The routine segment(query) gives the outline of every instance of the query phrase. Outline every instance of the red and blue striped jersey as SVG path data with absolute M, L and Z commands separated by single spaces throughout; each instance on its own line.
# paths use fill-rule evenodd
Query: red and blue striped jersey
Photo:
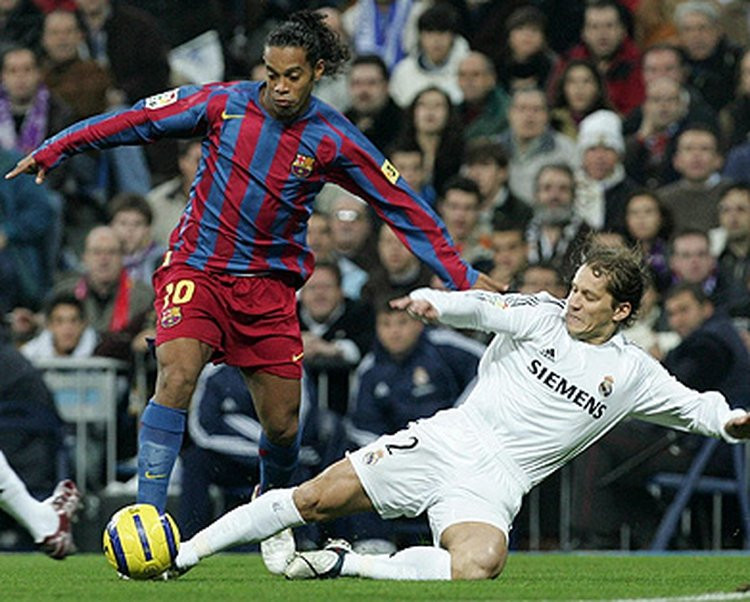
M 412 191 L 382 154 L 340 113 L 313 96 L 306 111 L 293 121 L 283 122 L 272 117 L 262 106 L 259 98 L 264 82 L 237 82 L 182 87 L 141 100 L 131 108 L 78 122 L 46 141 L 33 155 L 38 165 L 49 170 L 74 153 L 120 145 L 148 143 L 161 138 L 203 136 L 201 160 L 186 208 L 170 238 L 170 262 L 186 264 L 201 270 L 239 274 L 280 271 L 297 275 L 302 283 L 314 268 L 314 258 L 306 243 L 307 220 L 312 211 L 314 199 L 326 182 L 336 183 L 369 203 L 379 217 L 392 226 L 401 240 L 452 289 L 469 289 L 479 274 L 461 259 L 438 215 Z

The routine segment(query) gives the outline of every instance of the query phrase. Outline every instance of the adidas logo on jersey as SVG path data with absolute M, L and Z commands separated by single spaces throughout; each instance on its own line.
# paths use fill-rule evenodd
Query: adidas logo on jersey
M 544 349 L 540 351 L 540 355 L 545 358 L 551 361 L 555 361 L 556 353 L 554 348 L 547 348 L 549 349 Z

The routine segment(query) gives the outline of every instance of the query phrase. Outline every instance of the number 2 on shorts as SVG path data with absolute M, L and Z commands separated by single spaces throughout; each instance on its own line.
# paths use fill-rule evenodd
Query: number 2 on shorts
M 179 305 L 187 303 L 192 299 L 195 289 L 195 284 L 193 280 L 187 279 L 182 279 L 175 283 L 171 282 L 166 285 L 166 292 L 164 298 L 164 308 L 168 307 L 171 303 L 175 305 Z
M 393 455 L 393 451 L 396 450 L 405 451 L 413 449 L 417 446 L 418 442 L 418 438 L 414 436 L 411 436 L 408 443 L 404 444 L 386 444 L 385 447 L 386 450 L 389 455 Z

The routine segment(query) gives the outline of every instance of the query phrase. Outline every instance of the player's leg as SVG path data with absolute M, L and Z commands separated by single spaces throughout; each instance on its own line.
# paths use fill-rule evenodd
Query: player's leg
M 46 553 L 56 559 L 61 559 L 75 551 L 71 530 L 71 524 L 80 505 L 80 495 L 73 481 L 62 481 L 56 488 L 52 497 L 41 502 L 32 497 L 23 482 L 7 461 L 4 455 L 0 450 L 0 507 L 11 515 L 29 532 L 36 543 L 41 545 Z
M 151 504 L 164 512 L 166 505 L 168 481 L 181 446 L 185 427 L 187 409 L 201 371 L 211 356 L 213 349 L 207 344 L 191 338 L 178 338 L 161 343 L 157 348 L 157 378 L 155 395 L 147 405 L 141 417 L 141 426 L 139 432 L 138 471 L 138 502 Z
M 451 560 L 451 579 L 493 579 L 500 575 L 505 565 L 508 551 L 507 538 L 504 532 L 497 527 L 486 523 L 476 522 L 465 522 L 452 525 L 445 530 L 441 537 L 440 545 L 449 552 Z
M 457 523 L 446 529 L 441 538 L 441 547 L 416 546 L 404 549 L 394 554 L 362 555 L 352 552 L 348 544 L 339 540 L 332 542 L 322 550 L 298 553 L 285 569 L 286 576 L 291 579 L 331 578 L 341 576 L 351 576 L 375 579 L 406 580 L 474 580 L 495 578 L 502 572 L 507 556 L 507 540 L 503 531 L 492 525 L 479 522 Z
M 288 485 L 297 466 L 300 443 L 299 416 L 300 398 L 300 380 L 296 378 L 286 378 L 264 371 L 249 372 L 245 370 L 243 373 L 253 398 L 256 411 L 263 429 L 259 445 L 260 475 L 260 491 L 264 492 L 272 488 L 280 488 Z
M 16 519 L 32 536 L 35 542 L 40 543 L 45 536 L 55 531 L 58 524 L 57 514 L 50 505 L 46 505 L 32 497 L 22 480 L 9 464 L 4 454 L 0 451 L 0 507 Z
M 282 530 L 309 522 L 327 520 L 354 513 L 372 510 L 372 505 L 349 461 L 343 458 L 319 475 L 296 488 L 273 489 L 249 503 L 232 510 L 198 533 L 192 539 L 182 543 L 176 561 L 177 568 L 183 571 L 195 565 L 203 558 L 223 550 L 242 544 L 262 541 Z

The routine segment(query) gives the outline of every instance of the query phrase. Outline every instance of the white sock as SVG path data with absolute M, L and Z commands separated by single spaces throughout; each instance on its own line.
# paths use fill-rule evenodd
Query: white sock
M 261 541 L 288 527 L 293 527 L 305 524 L 292 499 L 293 488 L 270 490 L 254 500 L 227 513 L 198 533 L 190 540 L 181 545 L 176 561 L 178 568 L 188 568 L 196 564 L 200 559 L 236 545 Z
M 51 505 L 42 503 L 31 496 L 23 482 L 8 463 L 3 453 L 0 451 L 0 507 L 8 513 L 29 531 L 36 543 L 42 542 L 46 536 L 55 533 L 59 525 L 59 518 Z
M 349 553 L 345 555 L 341 573 L 344 576 L 356 576 L 377 579 L 406 580 L 451 580 L 451 559 L 450 554 L 447 550 L 437 547 L 417 546 L 405 549 L 392 555 L 362 555 L 354 553 Z

